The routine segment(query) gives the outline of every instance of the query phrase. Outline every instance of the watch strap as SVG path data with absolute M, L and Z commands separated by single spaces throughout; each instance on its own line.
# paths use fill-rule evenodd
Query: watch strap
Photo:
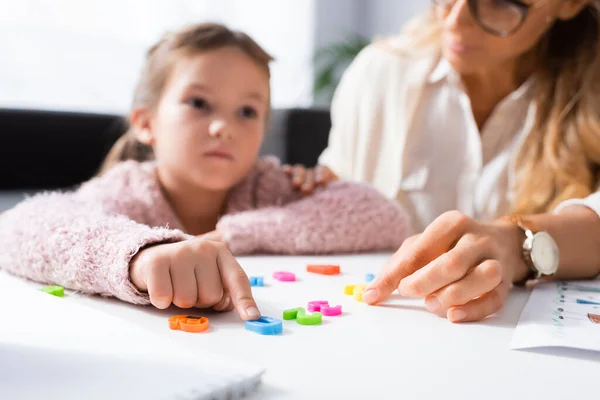
M 522 230 L 525 236 L 525 239 L 522 244 L 521 249 L 522 257 L 529 270 L 528 275 L 523 280 L 512 283 L 516 286 L 524 286 L 528 281 L 538 279 L 540 278 L 542 274 L 535 266 L 531 257 L 531 253 L 525 250 L 523 246 L 528 237 L 532 236 L 536 233 L 540 231 L 539 227 L 531 220 L 518 216 L 509 216 L 504 218 L 506 220 L 512 223 Z

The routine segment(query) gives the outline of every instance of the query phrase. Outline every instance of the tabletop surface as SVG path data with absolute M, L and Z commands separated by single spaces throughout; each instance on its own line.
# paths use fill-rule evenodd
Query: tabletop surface
M 64 299 L 109 313 L 169 339 L 186 348 L 191 354 L 209 349 L 214 353 L 261 366 L 266 369 L 261 390 L 251 398 L 260 399 L 364 398 L 373 399 L 528 399 L 598 398 L 597 380 L 600 374 L 600 353 L 570 349 L 510 350 L 509 345 L 520 314 L 530 293 L 523 289 L 514 289 L 501 313 L 479 323 L 453 324 L 426 311 L 422 301 L 405 299 L 395 295 L 383 305 L 371 307 L 343 294 L 345 284 L 363 283 L 366 273 L 377 273 L 389 255 L 371 255 L 316 257 L 241 257 L 240 262 L 250 276 L 265 276 L 265 287 L 252 288 L 262 314 L 281 319 L 283 310 L 306 306 L 309 301 L 326 300 L 332 305 L 343 305 L 343 316 L 325 317 L 322 325 L 302 326 L 293 321 L 285 321 L 283 334 L 276 336 L 262 336 L 245 330 L 243 321 L 234 313 L 220 314 L 209 313 L 211 330 L 201 335 L 168 330 L 167 318 L 183 312 L 176 309 L 160 311 L 150 307 L 133 306 L 111 299 L 73 295 Z M 341 265 L 342 275 L 326 276 L 306 273 L 307 263 L 332 263 Z M 271 278 L 274 271 L 296 272 L 299 281 L 287 283 L 275 281 Z

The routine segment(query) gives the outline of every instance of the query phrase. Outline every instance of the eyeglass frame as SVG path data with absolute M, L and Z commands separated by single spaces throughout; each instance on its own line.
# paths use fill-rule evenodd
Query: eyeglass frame
M 501 37 L 506 37 L 512 35 L 520 29 L 530 14 L 531 10 L 540 7 L 540 4 L 544 4 L 545 0 L 542 0 L 532 4 L 526 4 L 516 0 L 503 0 L 518 8 L 521 15 L 521 19 L 518 25 L 510 31 L 502 32 L 494 30 L 482 23 L 477 15 L 477 0 L 467 0 L 467 5 L 468 3 L 470 13 L 478 25 L 487 32 L 493 35 Z M 447 9 L 452 7 L 455 5 L 457 0 L 432 0 L 432 3 L 436 6 L 442 7 Z

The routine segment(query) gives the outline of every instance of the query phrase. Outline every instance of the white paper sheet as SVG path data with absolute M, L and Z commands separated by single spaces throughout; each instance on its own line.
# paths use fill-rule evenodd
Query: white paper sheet
M 600 351 L 600 281 L 571 281 L 573 282 L 543 283 L 539 284 L 535 287 L 525 308 L 522 313 L 511 343 L 511 349 L 518 349 L 548 347 L 565 347 L 596 351 Z

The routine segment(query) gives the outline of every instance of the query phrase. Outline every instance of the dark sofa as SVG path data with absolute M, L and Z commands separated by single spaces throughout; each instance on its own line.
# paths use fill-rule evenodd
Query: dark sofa
M 112 145 L 124 131 L 126 127 L 122 117 L 114 115 L 28 110 L 0 109 L 0 194 L 5 191 L 20 192 L 31 192 L 45 189 L 68 188 L 87 180 L 95 174 L 102 160 Z M 261 154 L 276 154 L 286 163 L 298 163 L 310 166 L 314 166 L 320 153 L 326 146 L 331 124 L 329 110 L 305 109 L 280 109 L 274 111 Z

